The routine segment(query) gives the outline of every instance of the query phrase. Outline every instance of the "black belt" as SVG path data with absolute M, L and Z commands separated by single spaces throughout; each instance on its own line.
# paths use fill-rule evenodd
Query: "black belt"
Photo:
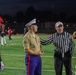
M 54 56 L 61 58 L 62 57 L 71 57 L 71 56 L 69 49 L 66 53 L 62 53 L 55 51 Z

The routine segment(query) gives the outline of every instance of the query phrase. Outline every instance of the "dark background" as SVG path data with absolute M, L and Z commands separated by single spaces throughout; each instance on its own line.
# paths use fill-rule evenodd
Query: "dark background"
M 2 16 L 4 20 L 4 24 L 6 25 L 6 30 L 8 27 L 12 27 L 10 28 L 15 29 L 15 33 L 23 33 L 23 28 L 24 28 L 26 23 L 27 23 L 34 18 L 36 18 L 38 23 L 39 29 L 39 31 L 37 32 L 51 33 L 55 32 L 54 26 L 57 21 L 62 21 L 64 24 L 66 32 L 67 31 L 73 33 L 74 30 L 75 32 L 76 28 L 76 23 L 75 25 L 76 21 L 76 0 L 0 0 L 0 16 Z

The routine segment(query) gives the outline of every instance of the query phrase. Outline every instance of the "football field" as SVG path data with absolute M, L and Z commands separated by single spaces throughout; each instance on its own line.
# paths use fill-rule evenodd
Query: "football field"
M 0 75 L 26 75 L 25 72 L 26 74 L 25 69 L 26 67 L 24 63 L 24 57 L 25 55 L 24 50 L 22 44 L 23 35 L 12 35 L 13 41 L 9 41 L 8 38 L 8 36 L 6 36 L 7 45 L 3 46 L 0 45 L 0 49 L 2 57 L 3 62 L 5 66 L 4 70 L 0 71 Z M 51 45 L 49 45 L 43 46 L 44 53 L 45 54 L 41 55 L 42 59 L 42 75 L 55 75 L 54 66 L 54 56 L 53 58 L 54 52 L 54 47 L 52 43 Z M 73 75 L 75 75 L 75 71 L 76 71 L 75 67 L 76 63 L 76 49 L 75 49 L 72 60 L 72 65 Z M 42 39 L 46 39 L 49 35 L 39 35 Z M 65 75 L 65 69 L 63 66 L 63 75 Z M 74 40 L 74 41 L 76 45 L 76 40 Z

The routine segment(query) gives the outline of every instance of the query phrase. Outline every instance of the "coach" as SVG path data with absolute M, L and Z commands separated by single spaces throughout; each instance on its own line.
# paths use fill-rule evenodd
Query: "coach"
M 65 68 L 66 74 L 67 75 L 72 75 L 72 60 L 71 62 L 72 58 L 72 54 L 74 49 L 74 44 L 72 38 L 70 34 L 66 32 L 64 32 L 64 27 L 62 22 L 58 22 L 55 24 L 55 28 L 57 32 L 51 35 L 48 39 L 44 40 L 41 39 L 42 46 L 43 45 L 47 45 L 53 43 L 55 47 L 54 52 L 54 63 L 56 75 L 62 75 L 62 71 L 63 63 Z

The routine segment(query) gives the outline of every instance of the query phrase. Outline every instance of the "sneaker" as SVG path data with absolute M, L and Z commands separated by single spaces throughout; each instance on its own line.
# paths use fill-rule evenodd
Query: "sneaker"
M 4 65 L 2 61 L 1 62 L 1 70 L 5 69 L 4 68 Z

